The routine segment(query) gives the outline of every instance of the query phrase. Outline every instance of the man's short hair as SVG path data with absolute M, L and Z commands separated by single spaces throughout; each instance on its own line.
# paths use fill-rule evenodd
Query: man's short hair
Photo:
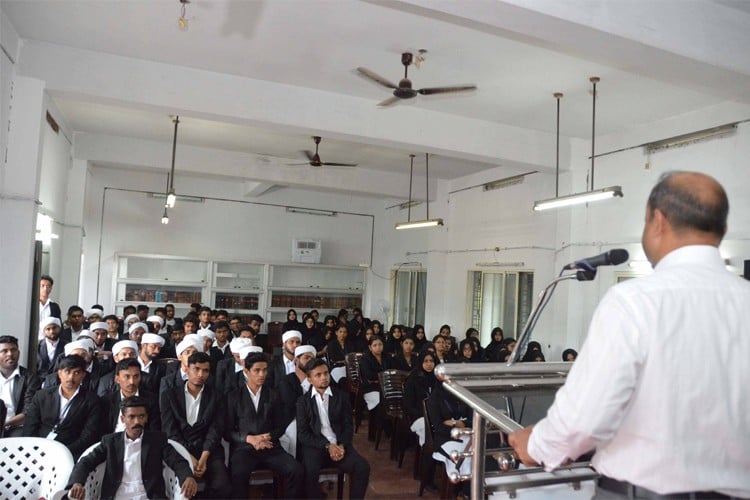
M 132 313 L 131 314 L 136 312 L 136 307 L 132 305 L 127 305 L 123 308 L 123 312 L 126 317 L 128 315 L 128 311 L 132 311 Z
M 141 304 L 137 306 L 136 311 L 148 311 L 150 310 L 149 306 L 144 304 Z
M 119 320 L 116 315 L 112 314 L 108 315 L 106 315 L 103 319 L 103 321 L 113 320 L 118 322 L 119 324 Z
M 199 324 L 199 320 L 197 316 L 193 314 L 187 314 L 183 319 L 183 323 L 186 322 L 191 322 L 195 324 Z
M 54 281 L 52 277 L 50 275 L 44 274 L 40 276 L 39 280 L 42 281 L 49 281 L 51 286 L 55 285 L 54 284 Z
M 219 329 L 220 328 L 225 328 L 229 329 L 229 323 L 226 321 L 222 321 L 224 320 L 216 322 L 213 326 L 213 330 L 215 331 Z
M 209 314 L 209 316 L 213 312 L 211 308 L 207 306 L 202 306 L 198 311 L 199 314 L 203 312 L 208 312 Z
M 701 197 L 682 183 L 674 181 L 674 177 L 685 172 L 665 172 L 661 177 L 650 193 L 648 200 L 648 207 L 650 212 L 658 208 L 676 231 L 687 229 L 710 233 L 722 238 L 726 232 L 729 203 L 726 193 L 722 186 L 716 182 L 718 188 L 712 197 Z
M 256 352 L 251 352 L 245 357 L 244 361 L 244 365 L 245 369 L 250 370 L 254 364 L 260 362 L 264 362 L 268 363 L 268 360 L 264 354 Z
M 305 364 L 304 369 L 306 375 L 310 376 L 311 372 L 318 367 L 323 365 L 327 366 L 326 362 L 320 358 L 313 358 Z
M 69 307 L 67 313 L 69 317 L 72 313 L 77 311 L 82 313 L 84 312 L 82 308 L 80 306 L 76 305 L 73 305 Z
M 18 346 L 18 340 L 16 337 L 8 335 L 2 335 L 4 336 L 0 336 L 0 344 L 15 344 L 17 348 Z
M 85 371 L 87 364 L 86 360 L 82 356 L 74 354 L 71 355 L 60 357 L 57 366 L 57 370 L 66 370 L 79 369 Z
M 261 315 L 255 314 L 251 314 L 248 318 L 248 322 L 257 321 L 261 324 L 265 323 L 264 322 L 264 320 Z
M 171 307 L 173 309 L 175 308 L 174 304 L 170 303 L 167 303 L 164 307 L 165 311 L 166 309 Z
M 145 398 L 138 396 L 131 396 L 123 399 L 120 403 L 120 408 L 122 414 L 128 408 L 142 407 L 147 409 L 147 402 Z
M 195 352 L 189 356 L 188 361 L 188 366 L 195 364 L 202 363 L 210 363 L 210 358 L 209 354 L 202 352 Z
M 132 367 L 136 367 L 140 370 L 141 368 L 139 362 L 134 358 L 126 358 L 121 360 L 116 364 L 115 369 L 115 374 L 118 375 L 121 371 L 125 371 Z
M 160 312 L 166 314 L 166 310 L 165 307 L 158 307 L 153 311 L 155 315 L 159 315 L 157 314 L 160 313 Z

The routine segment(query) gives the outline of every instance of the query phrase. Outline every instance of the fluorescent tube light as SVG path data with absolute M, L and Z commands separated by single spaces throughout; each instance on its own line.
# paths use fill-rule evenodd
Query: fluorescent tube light
M 415 221 L 397 223 L 394 228 L 398 230 L 407 229 L 423 228 L 427 227 L 444 226 L 443 218 L 432 219 Z
M 483 184 L 483 190 L 486 191 L 494 190 L 506 187 L 523 183 L 524 179 L 527 174 L 522 174 L 520 175 L 514 176 L 490 182 Z
M 290 213 L 295 213 L 311 215 L 326 216 L 332 217 L 337 215 L 337 213 L 333 211 L 313 209 L 301 208 L 290 207 L 286 207 L 286 211 Z
M 647 152 L 653 152 L 661 149 L 665 149 L 682 146 L 703 140 L 709 139 L 726 135 L 735 132 L 737 128 L 737 124 L 733 123 L 676 136 L 666 139 L 645 144 Z
M 166 205 L 164 205 L 168 208 L 174 208 L 176 200 L 176 196 L 174 192 L 175 191 L 170 191 L 167 196 L 166 201 Z
M 612 186 L 606 188 L 570 195 L 535 202 L 533 208 L 535 211 L 539 211 L 586 203 L 590 202 L 599 201 L 615 197 L 622 197 L 623 195 L 621 186 Z
M 516 262 L 496 262 L 479 262 L 475 264 L 478 267 L 525 267 L 525 262 L 520 261 Z

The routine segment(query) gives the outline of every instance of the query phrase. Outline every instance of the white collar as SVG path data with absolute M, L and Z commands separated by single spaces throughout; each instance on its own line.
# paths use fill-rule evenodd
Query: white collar
M 120 390 L 120 396 L 121 400 L 123 400 L 127 397 L 122 393 L 122 390 Z M 137 388 L 135 395 L 135 396 L 139 396 L 139 391 Z
M 65 398 L 65 397 L 62 393 L 62 387 L 60 384 L 58 387 L 58 393 L 61 398 L 66 400 L 67 401 L 72 401 L 78 394 L 81 388 L 82 383 L 81 385 L 80 383 L 79 385 L 75 392 L 71 397 L 70 399 Z
M 201 388 L 198 395 L 195 397 L 193 397 L 188 388 L 188 382 L 186 381 L 184 385 L 184 393 L 188 395 L 195 400 L 196 400 L 200 399 L 205 388 L 205 383 Z
M 140 444 L 142 441 L 143 436 L 143 432 L 141 432 L 141 435 L 137 438 L 133 440 L 131 440 L 128 436 L 126 431 L 123 431 L 124 438 L 125 444 L 126 446 Z
M 320 394 L 317 389 L 313 388 L 311 392 L 311 398 L 315 398 L 317 394 L 318 396 L 321 400 L 323 395 L 327 395 L 332 398 L 332 391 L 330 386 L 328 387 L 327 387 L 322 396 Z
M 253 394 L 253 393 L 249 386 L 248 387 L 247 383 L 244 384 L 247 390 L 251 397 L 255 398 L 259 398 L 261 394 L 263 388 L 262 384 L 259 388 L 257 394 Z
M 12 372 L 10 376 L 6 378 L 0 373 L 0 377 L 1 376 L 7 381 L 14 379 L 16 376 L 20 376 L 20 366 L 16 366 L 18 367 Z

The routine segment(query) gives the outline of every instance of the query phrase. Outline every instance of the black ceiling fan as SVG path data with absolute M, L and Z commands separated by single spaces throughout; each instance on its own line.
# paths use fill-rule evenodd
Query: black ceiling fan
M 410 99 L 415 97 L 419 94 L 424 95 L 430 95 L 473 91 L 477 89 L 476 85 L 462 85 L 413 89 L 411 80 L 408 77 L 408 69 L 414 59 L 413 54 L 409 52 L 404 52 L 401 56 L 401 62 L 404 67 L 404 78 L 400 80 L 398 86 L 387 79 L 364 67 L 358 67 L 357 72 L 362 76 L 382 86 L 393 90 L 393 96 L 379 103 L 378 106 L 383 107 L 390 106 L 403 99 Z
M 303 163 L 288 164 L 291 165 L 308 165 L 315 167 L 327 166 L 346 167 L 356 167 L 357 164 L 344 163 L 328 162 L 322 162 L 319 155 L 318 150 L 319 145 L 321 141 L 321 136 L 313 136 L 312 138 L 315 143 L 315 152 L 307 150 L 302 152 L 310 161 Z

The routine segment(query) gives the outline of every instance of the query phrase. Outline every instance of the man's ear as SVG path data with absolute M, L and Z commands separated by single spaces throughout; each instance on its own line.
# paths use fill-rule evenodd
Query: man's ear
M 659 209 L 654 209 L 652 213 L 652 230 L 658 235 L 663 235 L 669 226 L 669 222 L 663 212 Z

